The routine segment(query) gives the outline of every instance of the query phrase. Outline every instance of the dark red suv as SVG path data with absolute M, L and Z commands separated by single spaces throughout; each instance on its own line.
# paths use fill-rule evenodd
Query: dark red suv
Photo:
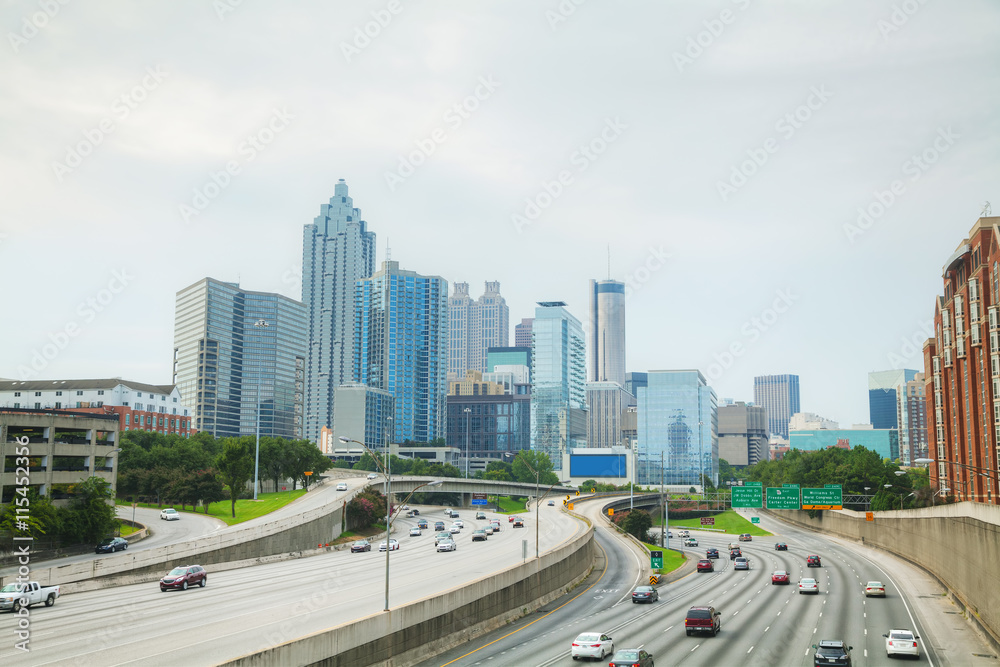
M 821 558 L 817 555 L 807 555 L 807 567 L 821 567 Z
M 698 561 L 697 566 L 697 571 L 700 572 L 706 571 L 709 572 L 714 572 L 714 565 L 712 561 L 708 559 L 703 559 Z
M 172 589 L 187 590 L 189 587 L 197 584 L 203 587 L 207 584 L 207 574 L 204 568 L 198 565 L 184 566 L 174 568 L 164 577 L 160 580 L 160 587 L 161 591 L 166 591 Z
M 685 621 L 685 627 L 686 633 L 689 637 L 695 632 L 707 632 L 714 636 L 721 630 L 721 613 L 712 606 L 694 606 L 689 609 Z

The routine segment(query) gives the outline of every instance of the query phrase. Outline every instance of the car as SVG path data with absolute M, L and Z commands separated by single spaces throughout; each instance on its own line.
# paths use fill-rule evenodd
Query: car
M 813 663 L 815 667 L 831 665 L 838 667 L 850 667 L 852 664 L 850 652 L 854 647 L 848 646 L 843 640 L 822 640 L 817 644 L 811 645 L 814 649 Z
M 414 516 L 421 514 L 420 513 L 420 512 L 417 508 L 413 508 L 409 510 Z
M 740 547 L 739 543 L 734 542 L 730 542 L 727 548 L 731 551 L 735 549 L 739 549 Z
M 416 526 L 422 530 L 424 530 L 428 529 L 428 524 L 427 520 L 423 519 L 419 519 Z
M 128 546 L 128 542 L 124 538 L 118 537 L 114 537 L 105 539 L 95 547 L 95 553 L 114 553 L 120 550 L 126 550 Z
M 409 532 L 409 536 L 420 536 L 422 533 L 420 528 L 416 526 L 415 526 L 411 528 Z
M 739 548 L 735 548 L 730 550 L 730 560 L 734 560 L 738 557 L 742 557 L 742 553 L 740 549 Z
M 749 561 L 746 557 L 737 557 L 733 562 L 734 570 L 750 570 Z
M 689 610 L 685 619 L 685 626 L 686 634 L 689 636 L 696 632 L 707 632 L 714 636 L 721 630 L 721 613 L 715 608 L 711 606 L 693 606 Z
M 440 552 L 449 551 L 453 551 L 457 550 L 457 546 L 456 542 L 452 538 L 447 540 L 442 540 L 436 544 L 436 551 Z
M 379 552 L 397 550 L 399 549 L 399 544 L 397 540 L 393 539 L 389 539 L 388 544 L 384 541 L 380 543 L 379 548 Z
M 460 528 L 464 528 L 464 521 L 460 519 L 455 519 L 457 520 L 454 520 L 452 525 L 456 525 Z
M 698 561 L 697 566 L 697 572 L 704 572 L 702 571 L 713 572 L 714 570 L 714 565 L 712 561 L 708 559 L 703 559 Z
M 654 667 L 653 656 L 642 649 L 620 649 L 614 653 L 608 667 Z
M 405 505 L 401 508 L 404 510 L 409 511 L 411 508 L 407 505 Z
M 886 597 L 884 585 L 879 581 L 870 581 L 866 584 L 864 593 L 866 597 L 878 596 L 881 597 Z
M 658 590 L 652 586 L 644 585 L 635 588 L 631 595 L 633 603 L 650 602 L 658 601 Z
M 801 594 L 818 594 L 818 584 L 816 580 L 812 578 L 803 578 L 799 580 L 798 591 Z
M 476 520 L 484 520 L 487 518 L 485 513 L 483 512 L 477 512 L 475 516 Z
M 207 584 L 207 573 L 204 568 L 199 565 L 188 565 L 174 568 L 160 580 L 160 588 L 161 592 L 173 589 L 186 590 L 190 587 L 197 584 L 204 588 Z
M 807 567 L 821 567 L 821 558 L 817 555 L 813 554 L 807 556 Z
M 405 517 L 408 518 L 412 518 L 416 515 L 415 514 L 413 510 L 410 510 L 406 512 Z
M 509 515 L 508 517 L 508 521 L 509 523 L 513 523 L 515 517 L 513 516 L 515 515 Z
M 348 487 L 347 483 L 343 482 L 337 484 L 336 490 L 339 491 L 347 491 Z
M 920 638 L 908 629 L 894 629 L 883 635 L 885 639 L 885 648 L 887 657 L 891 657 L 897 655 L 907 655 L 915 658 L 919 658 L 920 654 L 919 646 L 916 640 Z
M 574 661 L 582 657 L 587 658 L 596 658 L 601 661 L 606 656 L 614 653 L 615 650 L 612 638 L 608 634 L 591 632 L 579 634 L 573 641 L 571 648 L 571 655 Z
M 668 530 L 667 536 L 670 538 L 674 537 L 673 532 L 674 531 Z
M 501 524 L 498 520 L 494 520 L 490 523 L 494 530 L 494 532 L 500 532 L 501 528 Z
M 718 549 L 714 548 L 710 548 L 706 550 L 706 558 L 715 559 L 720 558 Z
M 457 534 L 461 532 L 461 527 L 456 524 L 452 524 L 449 529 L 450 534 Z
M 684 546 L 687 547 L 697 547 L 698 545 L 698 541 L 694 538 L 689 538 L 684 540 Z
M 746 541 L 744 542 L 752 541 L 752 536 L 748 533 L 744 533 L 739 535 L 738 540 L 741 541 Z
M 436 547 L 441 541 L 453 540 L 451 532 L 438 532 L 435 536 L 434 542 Z
M 483 530 L 487 536 L 493 535 L 495 531 L 494 530 L 492 526 L 493 525 L 487 525 Z
M 678 537 L 685 538 L 691 537 L 690 536 L 690 534 L 688 530 L 680 530 L 678 533 Z
M 772 585 L 787 585 L 790 583 L 788 571 L 779 570 L 773 572 L 771 577 L 771 581 Z
M 484 529 L 478 529 L 473 532 L 472 539 L 473 542 L 478 541 L 487 541 L 487 535 Z
M 455 509 L 449 508 L 445 510 L 446 517 L 447 516 L 454 519 L 454 518 L 458 518 L 459 514 Z
M 787 544 L 783 542 L 779 542 L 775 544 L 775 550 L 786 551 L 787 551 Z
M 442 521 L 436 521 L 434 525 L 434 530 L 439 532 L 445 530 L 445 523 Z
M 377 479 L 378 475 L 377 474 L 373 472 L 374 473 L 370 473 L 367 475 L 367 479 L 372 480 Z
M 180 520 L 180 513 L 172 508 L 166 508 L 161 510 L 158 517 L 162 520 Z
M 354 542 L 351 547 L 351 553 L 366 552 L 371 551 L 371 544 L 366 540 L 362 539 Z
M 555 504 L 555 502 L 551 500 L 546 504 L 549 506 L 554 506 Z
M 523 519 L 520 517 L 516 517 L 512 525 L 513 528 L 523 528 L 525 527 Z

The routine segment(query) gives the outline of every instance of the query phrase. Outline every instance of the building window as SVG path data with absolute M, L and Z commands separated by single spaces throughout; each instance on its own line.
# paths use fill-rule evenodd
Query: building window
M 61 409 L 62 407 L 62 403 L 60 402 L 56 402 L 55 405 L 55 409 Z
M 141 398 L 142 397 L 142 393 L 141 392 L 137 392 L 136 394 L 137 398 Z
M 39 409 L 41 408 L 41 404 L 39 402 L 35 402 L 37 403 L 34 403 L 34 409 Z
M 21 396 L 21 392 L 14 392 L 14 397 L 19 397 Z
M 19 402 L 15 402 L 13 407 L 16 409 L 18 409 L 20 408 L 20 404 Z
M 42 395 L 40 391 L 37 391 L 33 393 L 36 397 L 40 397 Z
M 125 423 L 127 427 L 130 423 L 130 416 L 131 415 L 127 414 L 125 416 Z
M 76 393 L 77 396 L 81 396 L 85 393 L 81 390 L 78 390 Z
M 62 396 L 63 394 L 63 392 L 61 391 L 56 391 L 55 394 L 57 396 Z
M 98 390 L 97 393 L 99 395 L 104 395 L 104 390 Z

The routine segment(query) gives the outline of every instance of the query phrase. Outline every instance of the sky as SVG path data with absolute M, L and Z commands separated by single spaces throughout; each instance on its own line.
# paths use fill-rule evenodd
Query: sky
M 177 291 L 207 276 L 301 299 L 302 228 L 316 217 L 341 177 L 378 240 L 378 264 L 388 251 L 401 268 L 468 284 L 475 299 L 486 281 L 499 280 L 513 323 L 532 316 L 536 301 L 561 300 L 586 322 L 588 280 L 611 278 L 627 282 L 627 369 L 701 369 L 720 398 L 752 401 L 754 375 L 799 374 L 802 409 L 847 425 L 868 422 L 867 373 L 892 368 L 922 368 L 921 344 L 929 335 L 943 266 L 991 200 L 1000 212 L 1000 6 L 996 2 L 896 0 L 786 2 L 759 0 L 605 3 L 594 0 L 266 3 L 255 0 L 174 0 L 162 3 L 4 0 L 0 8 L 0 180 L 0 274 L 3 280 L 0 377 L 23 380 L 117 377 L 155 384 L 171 383 L 174 305 Z

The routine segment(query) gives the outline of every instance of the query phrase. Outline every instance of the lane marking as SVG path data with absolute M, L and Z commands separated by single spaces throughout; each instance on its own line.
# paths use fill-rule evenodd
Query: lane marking
M 693 648 L 692 648 L 690 652 L 692 652 L 696 650 L 700 645 L 701 644 L 697 645 Z
M 749 650 L 748 649 L 747 654 L 751 653 L 754 648 L 754 646 L 751 646 Z

